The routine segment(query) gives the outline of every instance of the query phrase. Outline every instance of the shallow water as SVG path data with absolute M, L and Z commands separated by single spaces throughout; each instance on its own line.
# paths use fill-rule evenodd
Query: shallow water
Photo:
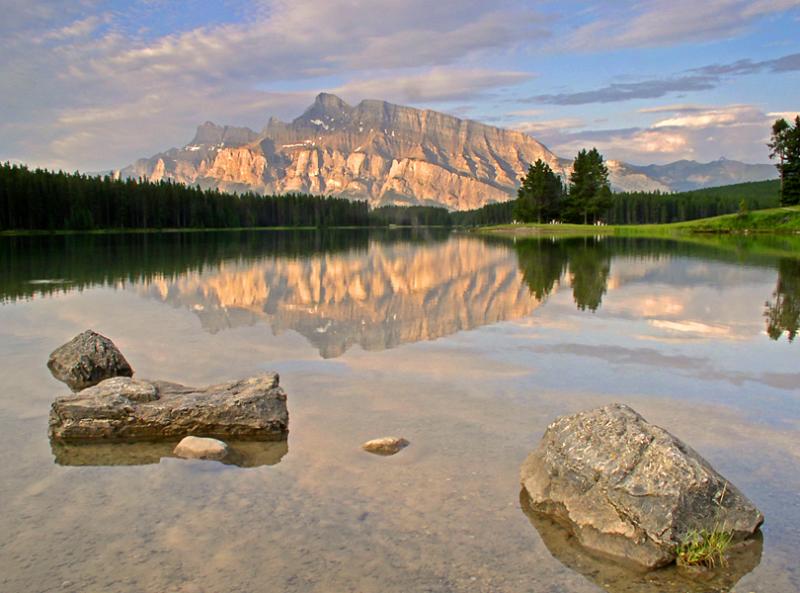
M 0 239 L 0 473 L 0 591 L 173 592 L 405 592 L 776 591 L 800 592 L 797 551 L 800 547 L 800 339 L 794 341 L 800 308 L 800 250 L 791 240 L 670 242 L 662 240 L 604 239 L 501 241 L 462 235 L 352 232 L 348 233 L 228 233 Z M 557 529 L 525 514 L 520 504 L 518 468 L 553 417 L 620 400 L 691 444 L 756 503 L 766 515 L 762 541 L 724 575 L 691 577 L 673 570 L 639 576 L 580 553 Z M 66 390 L 50 376 L 44 364 L 51 350 L 88 327 L 116 341 L 139 376 L 202 385 L 276 369 L 289 396 L 290 436 L 285 449 L 246 443 L 242 466 L 173 459 L 168 446 L 141 444 L 80 449 L 51 446 L 47 438 L 47 416 L 51 399 Z M 412 445 L 394 457 L 375 457 L 359 450 L 360 442 L 386 435 L 405 436 Z

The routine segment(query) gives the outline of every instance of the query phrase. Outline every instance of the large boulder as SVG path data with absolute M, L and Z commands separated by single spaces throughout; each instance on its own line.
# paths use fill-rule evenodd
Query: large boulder
M 50 438 L 69 441 L 94 440 L 155 440 L 193 435 L 228 439 L 281 440 L 288 436 L 288 415 L 285 393 L 279 385 L 279 377 L 275 372 L 199 389 L 161 381 L 148 381 L 119 377 L 105 380 L 94 386 L 68 396 L 57 398 L 52 405 L 49 421 Z
M 111 340 L 91 330 L 87 330 L 52 352 L 47 363 L 48 367 L 55 378 L 65 383 L 75 392 L 93 386 L 106 379 L 120 376 L 129 377 L 133 376 L 133 370 L 127 361 Z
M 521 469 L 521 481 L 532 509 L 550 515 L 567 524 L 584 547 L 651 568 L 669 564 L 676 559 L 675 546 L 692 530 L 720 528 L 731 533 L 736 542 L 754 535 L 764 517 L 751 502 L 696 452 L 665 430 L 649 423 L 631 408 L 620 403 L 604 407 L 557 419 L 547 429 L 537 449 L 528 456 Z

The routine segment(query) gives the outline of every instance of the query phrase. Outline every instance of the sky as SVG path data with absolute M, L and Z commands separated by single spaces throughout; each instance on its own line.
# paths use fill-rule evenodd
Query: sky
M 370 98 L 441 111 L 490 124 L 528 132 L 561 156 L 570 157 L 582 148 L 596 146 L 606 157 L 643 165 L 689 159 L 705 162 L 722 157 L 756 163 L 769 162 L 767 145 L 771 123 L 778 117 L 794 117 L 800 109 L 800 0 L 616 0 L 612 1 L 430 0 L 71 0 L 0 0 L 0 159 L 65 170 L 99 171 L 123 167 L 138 158 L 190 142 L 196 126 L 204 121 L 262 129 L 271 115 L 288 121 L 301 114 L 318 92 L 333 92 L 351 103 Z

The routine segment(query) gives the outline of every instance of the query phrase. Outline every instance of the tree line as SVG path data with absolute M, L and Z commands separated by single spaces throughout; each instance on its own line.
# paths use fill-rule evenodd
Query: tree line
M 0 230 L 56 230 L 273 227 L 392 226 L 478 226 L 509 223 L 515 220 L 523 222 L 547 222 L 552 220 L 577 223 L 648 224 L 677 222 L 784 205 L 800 204 L 800 116 L 793 125 L 780 118 L 772 128 L 771 156 L 777 159 L 781 182 L 760 182 L 676 193 L 646 192 L 611 193 L 604 157 L 594 148 L 581 150 L 576 156 L 567 182 L 541 159 L 531 164 L 517 192 L 517 199 L 460 212 L 451 212 L 440 206 L 385 206 L 370 210 L 367 202 L 297 193 L 283 195 L 231 194 L 214 189 L 203 189 L 166 180 L 158 182 L 55 172 L 6 163 L 0 165 Z
M 6 163 L 0 165 L 0 230 L 57 230 L 198 228 L 367 226 L 369 222 L 369 208 L 366 202 L 336 197 L 324 197 L 305 194 L 261 195 L 253 193 L 231 194 L 214 189 L 203 189 L 168 181 L 153 182 L 50 171 Z
M 778 207 L 780 203 L 780 193 L 777 179 L 768 181 L 752 182 L 676 193 L 650 192 L 622 192 L 613 194 L 610 207 L 604 216 L 604 221 L 610 224 L 660 224 L 685 221 L 734 213 L 744 210 L 755 210 Z

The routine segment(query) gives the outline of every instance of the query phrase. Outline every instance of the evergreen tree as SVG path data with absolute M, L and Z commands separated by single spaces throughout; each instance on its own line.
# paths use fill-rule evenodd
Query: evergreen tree
M 800 116 L 797 116 L 793 125 L 782 118 L 775 121 L 773 125 L 771 141 L 768 145 L 771 150 L 770 157 L 779 159 L 777 166 L 781 179 L 781 205 L 795 205 L 800 204 Z
M 612 204 L 612 198 L 608 178 L 608 171 L 601 154 L 593 147 L 589 152 L 585 148 L 579 152 L 573 163 L 573 170 L 570 176 L 569 196 L 565 212 L 566 217 L 572 221 L 581 221 L 586 225 L 591 217 L 592 222 L 596 221 L 600 215 L 610 208 Z
M 543 219 L 549 218 L 556 214 L 563 195 L 563 185 L 560 178 L 552 170 L 549 165 L 539 158 L 534 164 L 530 165 L 527 174 L 521 181 L 521 185 L 518 190 L 514 213 L 515 219 L 525 222 L 534 222 L 541 223 Z

